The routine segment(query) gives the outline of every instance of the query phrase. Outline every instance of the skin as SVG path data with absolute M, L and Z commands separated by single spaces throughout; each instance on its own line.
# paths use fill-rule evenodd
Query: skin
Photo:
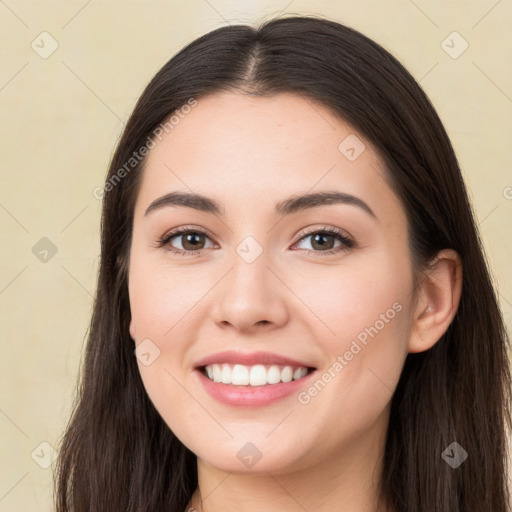
M 414 289 L 404 209 L 385 178 L 384 165 L 369 141 L 324 106 L 291 93 L 262 98 L 224 92 L 199 99 L 197 104 L 149 153 L 135 208 L 129 271 L 129 289 L 131 313 L 130 333 L 137 347 L 147 337 L 161 352 L 148 367 L 137 361 L 146 391 L 167 425 L 198 458 L 199 485 L 187 509 L 211 512 L 225 510 L 282 512 L 343 510 L 349 512 L 385 511 L 376 501 L 391 400 L 408 353 L 432 348 L 451 323 L 460 300 L 462 271 L 458 255 L 452 250 L 442 250 L 432 271 L 425 275 L 420 288 Z M 222 350 L 269 351 L 311 363 L 322 376 L 361 333 L 397 302 L 402 308 L 307 405 L 299 402 L 296 393 L 265 407 L 237 408 L 217 402 L 202 388 L 193 367 L 199 359 Z M 355 205 L 333 204 L 282 217 L 275 216 L 274 204 L 293 195 L 334 190 L 350 193 L 364 200 L 376 214 L 377 220 Z M 143 215 L 153 200 L 171 191 L 202 193 L 221 203 L 223 217 L 176 205 Z M 177 256 L 155 242 L 175 227 L 190 226 L 212 233 L 198 239 L 199 256 Z M 356 247 L 326 256 L 305 229 L 336 227 L 355 241 Z M 237 246 L 250 234 L 264 252 L 250 265 L 236 253 Z M 349 134 L 356 134 L 366 149 L 352 162 L 337 147 Z M 263 454 L 258 462 L 249 469 L 236 457 L 239 450 L 249 441 Z M 177 236 L 168 244 L 194 253 L 184 236 Z M 327 249 L 341 245 L 335 234 Z

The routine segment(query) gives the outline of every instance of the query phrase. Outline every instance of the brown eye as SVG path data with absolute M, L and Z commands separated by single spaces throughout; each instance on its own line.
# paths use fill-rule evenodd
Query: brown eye
M 354 242 L 343 234 L 340 230 L 327 227 L 323 229 L 310 232 L 304 235 L 299 242 L 299 244 L 302 240 L 311 239 L 310 244 L 313 252 L 322 255 L 327 255 L 344 251 L 346 251 L 354 247 Z M 341 242 L 335 247 L 336 239 Z M 305 250 L 311 250 L 306 248 Z
M 186 228 L 179 228 L 164 236 L 157 244 L 161 247 L 165 246 L 170 252 L 185 255 L 195 255 L 198 251 L 202 251 L 205 247 L 205 240 L 209 238 L 207 234 L 201 230 Z M 174 239 L 178 240 L 178 248 L 174 245 L 176 242 L 170 243 Z

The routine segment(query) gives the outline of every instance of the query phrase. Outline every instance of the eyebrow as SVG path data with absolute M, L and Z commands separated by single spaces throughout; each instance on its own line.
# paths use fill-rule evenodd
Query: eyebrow
M 377 217 L 373 210 L 361 199 L 350 194 L 337 191 L 326 191 L 291 197 L 275 204 L 275 214 L 285 216 L 317 207 L 335 204 L 345 204 L 359 207 L 372 217 L 377 220 Z M 177 206 L 192 208 L 204 212 L 222 216 L 223 212 L 219 204 L 214 200 L 201 194 L 181 192 L 171 192 L 154 200 L 148 207 L 145 212 L 144 217 L 152 212 L 166 207 Z

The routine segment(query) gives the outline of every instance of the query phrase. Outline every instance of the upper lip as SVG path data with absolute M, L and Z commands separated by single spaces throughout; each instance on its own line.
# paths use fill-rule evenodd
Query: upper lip
M 209 355 L 196 362 L 195 367 L 198 368 L 217 363 L 240 364 L 250 366 L 258 364 L 269 365 L 277 365 L 299 367 L 313 368 L 311 365 L 282 355 L 262 351 L 250 352 L 244 352 L 228 350 Z

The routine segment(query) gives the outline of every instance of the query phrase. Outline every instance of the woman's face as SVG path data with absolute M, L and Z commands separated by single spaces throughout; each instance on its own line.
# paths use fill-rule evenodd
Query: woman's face
M 201 98 L 174 120 L 173 129 L 160 135 L 148 156 L 135 209 L 129 272 L 129 292 L 132 318 L 129 331 L 137 347 L 138 364 L 145 389 L 160 415 L 177 437 L 204 462 L 226 471 L 283 473 L 335 459 L 349 452 L 362 461 L 382 445 L 387 426 L 390 402 L 407 354 L 412 315 L 413 281 L 404 210 L 384 178 L 384 166 L 368 141 L 320 104 L 289 93 L 263 98 L 227 93 Z M 202 195 L 219 205 L 215 214 L 199 200 L 188 200 L 188 206 L 158 199 L 172 193 Z M 322 193 L 345 194 L 345 201 L 293 201 L 300 196 Z M 209 360 L 220 364 L 209 368 L 213 381 L 201 369 Z M 187 228 L 189 233 L 168 237 L 175 228 Z

